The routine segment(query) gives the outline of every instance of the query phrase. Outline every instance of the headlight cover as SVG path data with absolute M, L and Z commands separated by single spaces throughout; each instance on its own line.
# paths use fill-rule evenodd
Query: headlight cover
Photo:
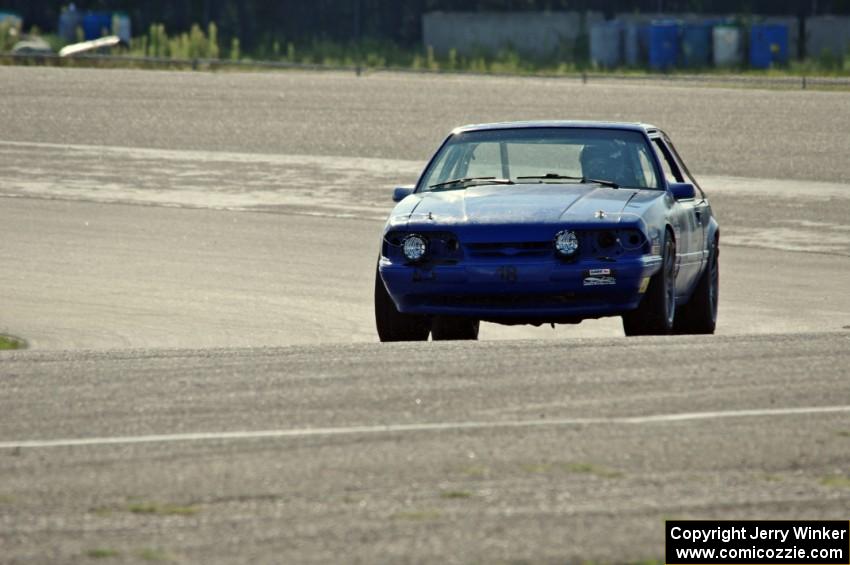
M 575 256 L 578 251 L 579 245 L 579 241 L 575 232 L 571 230 L 564 230 L 556 233 L 554 240 L 554 246 L 558 255 L 565 258 L 570 258 Z
M 428 252 L 428 240 L 423 236 L 416 234 L 406 236 L 402 243 L 402 252 L 406 259 L 412 262 L 420 261 L 425 258 Z

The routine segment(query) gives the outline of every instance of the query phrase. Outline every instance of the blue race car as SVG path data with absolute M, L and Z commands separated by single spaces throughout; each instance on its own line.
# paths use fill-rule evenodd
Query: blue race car
M 508 325 L 574 323 L 591 318 L 622 316 L 625 335 L 710 334 L 715 330 L 718 302 L 719 227 L 706 198 L 664 131 L 646 124 L 546 121 L 465 126 L 454 130 L 434 155 L 415 186 L 396 188 L 393 197 L 397 204 L 385 225 L 375 283 L 375 316 L 380 341 L 464 339 L 477 339 L 480 320 Z

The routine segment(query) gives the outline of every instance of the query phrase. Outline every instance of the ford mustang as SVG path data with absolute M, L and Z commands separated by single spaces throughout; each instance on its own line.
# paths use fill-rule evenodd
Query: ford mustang
M 480 321 L 504 324 L 569 324 L 592 318 L 621 315 L 626 335 L 709 334 L 715 331 L 718 303 L 719 227 L 705 194 L 693 178 L 666 133 L 648 124 L 545 121 L 464 126 L 453 130 L 425 168 L 416 185 L 394 189 L 395 206 L 384 227 L 375 281 L 375 318 L 380 341 L 477 339 Z

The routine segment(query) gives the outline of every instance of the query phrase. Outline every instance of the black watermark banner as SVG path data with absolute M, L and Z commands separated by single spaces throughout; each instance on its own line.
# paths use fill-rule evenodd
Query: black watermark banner
M 850 521 L 698 521 L 672 520 L 666 522 L 666 564 L 671 565 L 694 565 L 727 564 L 742 565 L 755 564 L 764 565 L 787 564 L 816 565 L 850 565 Z

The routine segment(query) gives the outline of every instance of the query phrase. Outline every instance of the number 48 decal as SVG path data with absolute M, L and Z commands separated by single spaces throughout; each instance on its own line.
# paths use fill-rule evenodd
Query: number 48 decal
M 517 271 L 516 267 L 512 266 L 501 266 L 497 268 L 497 273 L 501 281 L 508 282 L 517 282 Z

